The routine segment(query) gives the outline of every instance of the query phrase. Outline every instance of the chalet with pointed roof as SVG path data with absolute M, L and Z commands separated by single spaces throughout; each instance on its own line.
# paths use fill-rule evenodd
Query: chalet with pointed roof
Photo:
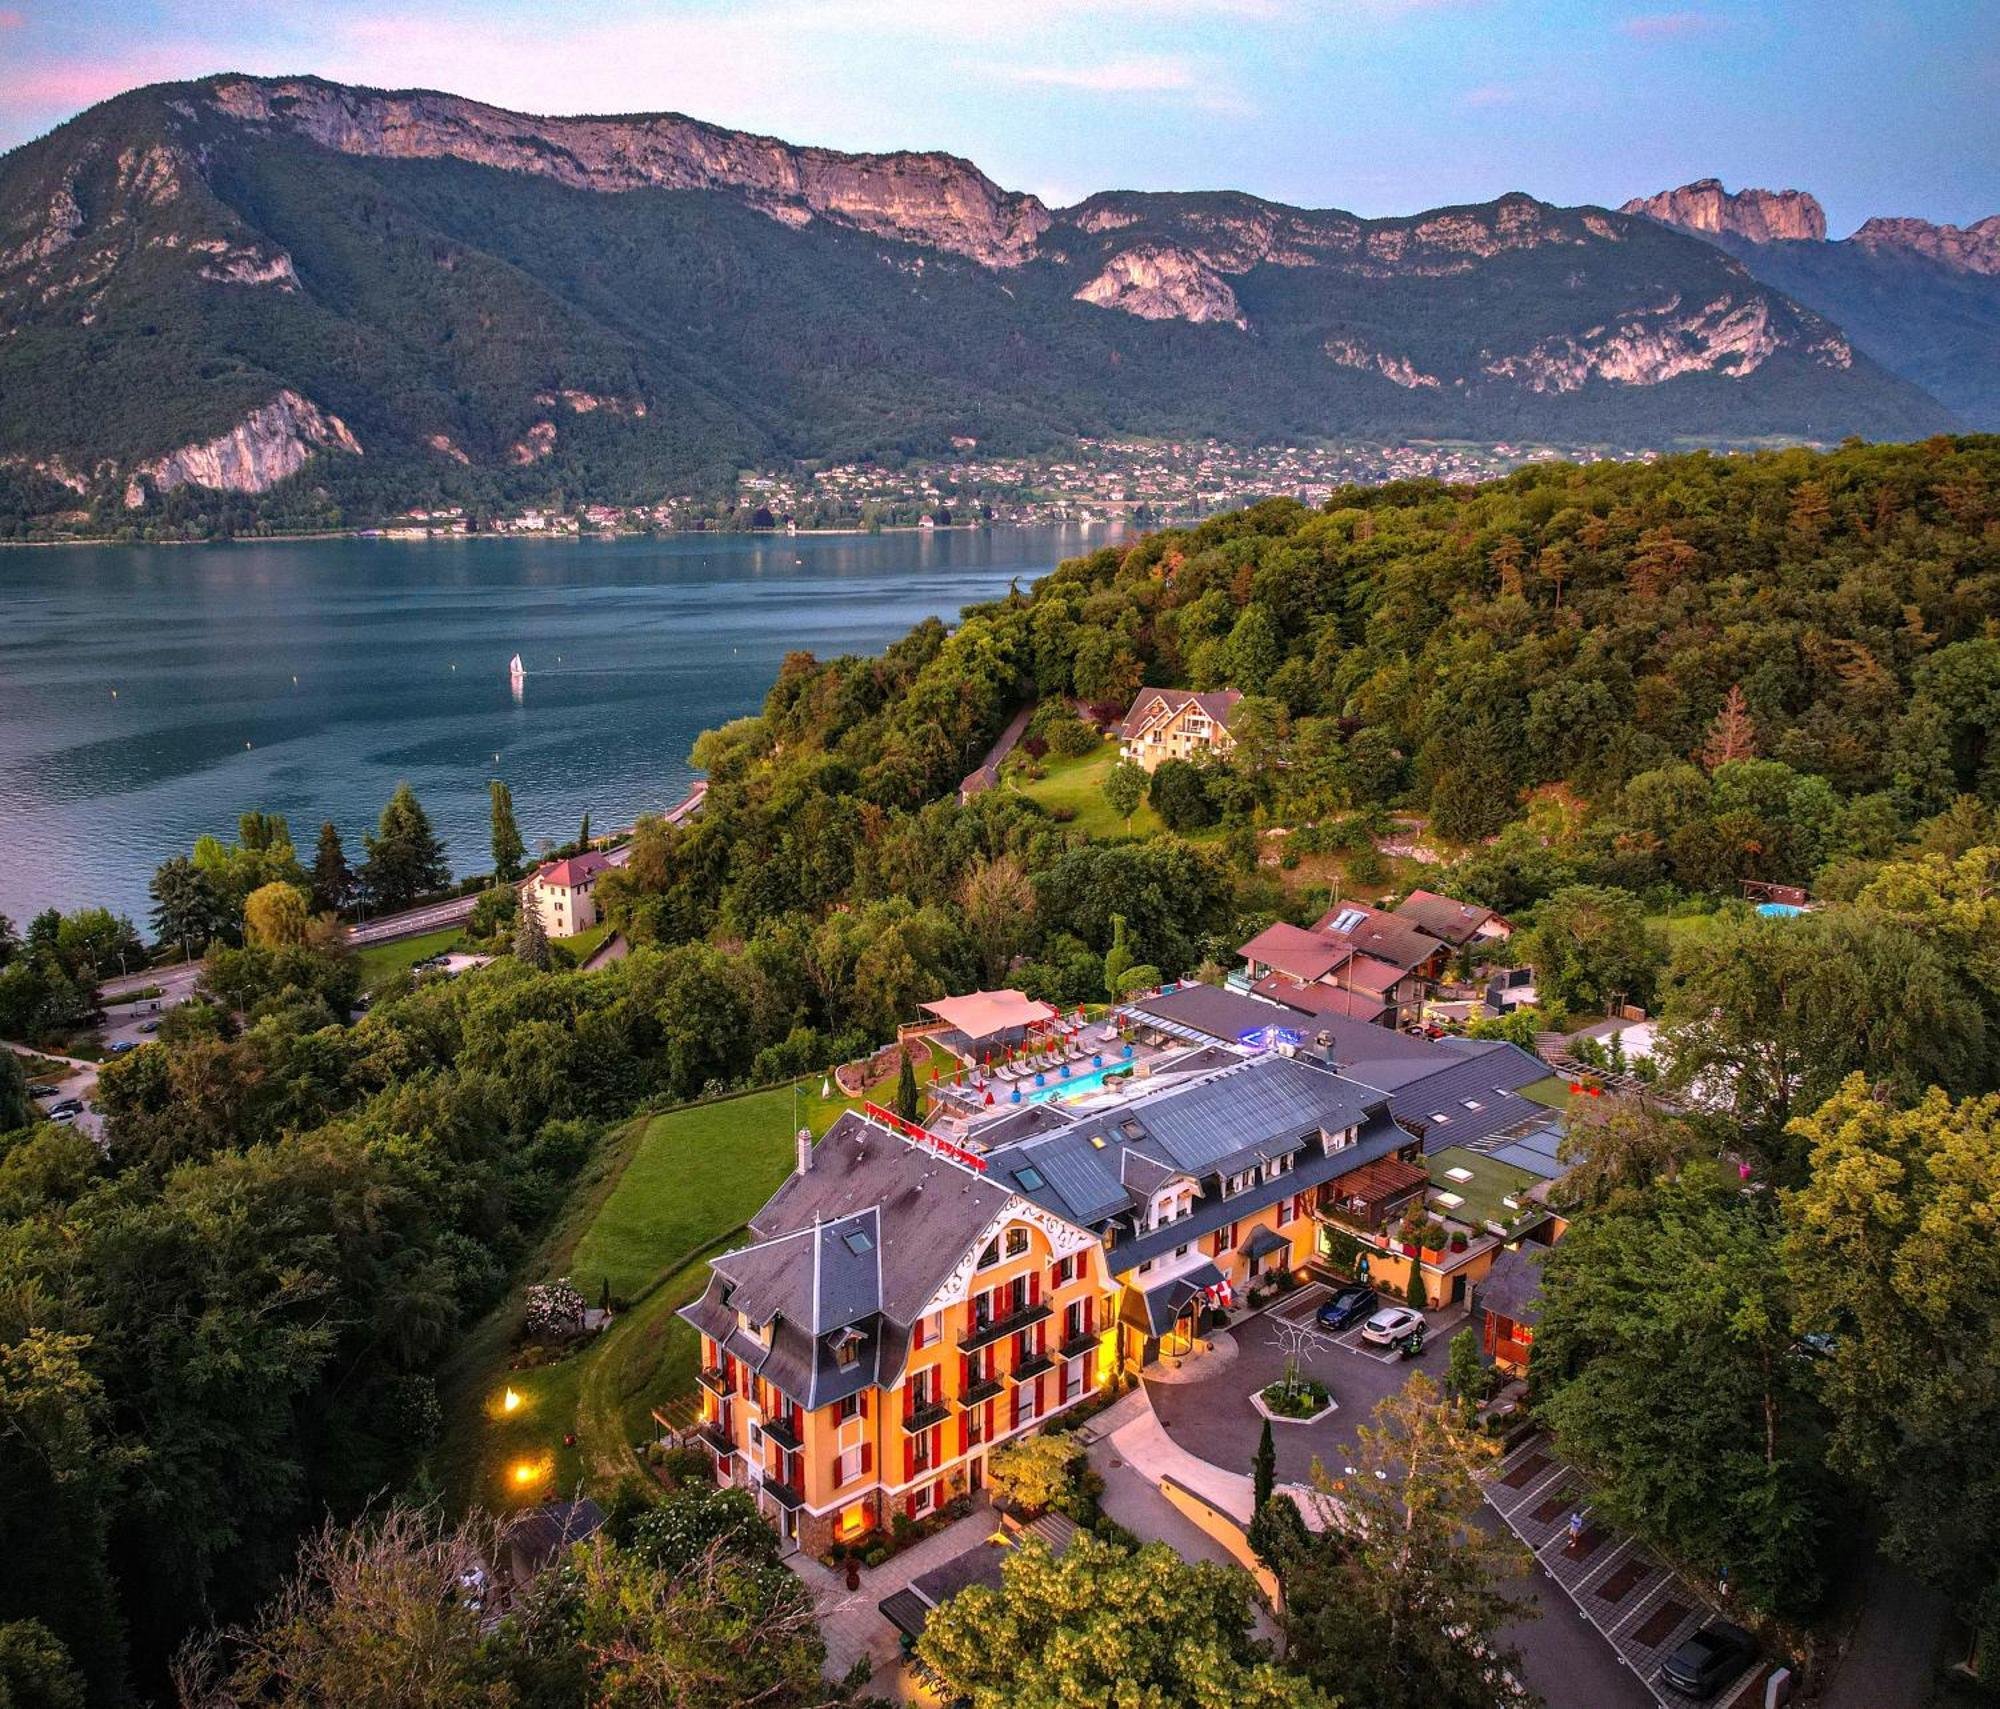
M 1234 689 L 1209 692 L 1153 687 L 1142 689 L 1120 727 L 1121 756 L 1150 773 L 1166 759 L 1196 760 L 1207 756 L 1226 757 L 1235 747 L 1229 728 L 1243 695 Z

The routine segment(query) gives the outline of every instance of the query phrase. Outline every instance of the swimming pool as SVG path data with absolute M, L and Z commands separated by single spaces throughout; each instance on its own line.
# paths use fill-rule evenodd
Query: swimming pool
M 1046 1085 L 1036 1087 L 1031 1082 L 1019 1083 L 1008 1089 L 1001 1102 L 1040 1103 L 1067 1099 L 1100 1089 L 1108 1075 L 1130 1067 L 1130 1062 L 1114 1061 L 1081 1073 L 1073 1072 L 1068 1079 L 1058 1078 L 1059 1071 L 1049 1071 Z
M 1804 908 L 1798 905 L 1780 902 L 1765 902 L 1758 905 L 1755 911 L 1759 915 L 1769 917 L 1794 917 L 1805 913 Z

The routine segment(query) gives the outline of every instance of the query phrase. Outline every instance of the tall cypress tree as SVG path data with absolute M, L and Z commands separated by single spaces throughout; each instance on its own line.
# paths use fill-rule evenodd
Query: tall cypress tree
M 315 914 L 339 913 L 353 900 L 355 879 L 347 861 L 337 827 L 331 822 L 325 822 L 320 829 L 310 879 L 311 906 Z
M 506 783 L 496 779 L 489 784 L 491 803 L 491 848 L 495 879 L 510 883 L 520 876 L 525 847 L 516 819 L 510 789 Z
M 1261 1513 L 1272 1498 L 1275 1485 L 1275 1448 L 1270 1420 L 1265 1418 L 1260 1438 L 1253 1460 L 1253 1513 Z
M 911 1058 L 905 1050 L 899 1059 L 901 1063 L 896 1094 L 896 1111 L 904 1120 L 914 1122 L 919 1117 L 920 1095 Z

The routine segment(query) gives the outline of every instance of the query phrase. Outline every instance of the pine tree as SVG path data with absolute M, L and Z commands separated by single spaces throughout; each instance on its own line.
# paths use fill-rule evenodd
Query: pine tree
M 1711 727 L 1700 756 L 1703 765 L 1710 773 L 1723 764 L 1754 757 L 1756 750 L 1755 725 L 1748 713 L 1741 687 L 1737 684 L 1731 687 L 1719 712 Z
M 1266 1418 L 1263 1423 L 1260 1439 L 1253 1460 L 1253 1513 L 1262 1511 L 1271 1499 L 1275 1488 L 1275 1447 L 1270 1419 Z
M 1409 1258 L 1410 1271 L 1406 1293 L 1407 1304 L 1420 1311 L 1427 1309 L 1428 1302 L 1427 1289 L 1420 1262 L 1417 1258 Z
M 589 811 L 585 810 L 582 815 L 578 840 L 578 846 L 579 852 L 587 852 L 591 845 L 591 824 Z
M 912 1062 L 907 1050 L 900 1054 L 900 1068 L 896 1093 L 896 1112 L 907 1121 L 917 1121 L 919 1112 L 920 1096 Z
M 420 897 L 445 889 L 450 884 L 450 870 L 442 844 L 408 782 L 400 784 L 380 816 L 377 832 L 365 839 L 367 855 L 360 877 L 360 885 L 374 907 L 386 911 L 408 907 Z
M 310 877 L 311 906 L 315 914 L 338 914 L 352 902 L 355 886 L 354 876 L 348 864 L 337 827 L 331 822 L 325 822 L 320 829 L 314 862 Z
M 525 846 L 517 823 L 509 785 L 497 779 L 488 784 L 491 803 L 491 849 L 495 879 L 505 882 L 515 881 L 520 875 Z
M 548 971 L 552 964 L 550 944 L 537 907 L 530 904 L 522 907 L 514 935 L 513 951 L 516 959 L 540 971 Z

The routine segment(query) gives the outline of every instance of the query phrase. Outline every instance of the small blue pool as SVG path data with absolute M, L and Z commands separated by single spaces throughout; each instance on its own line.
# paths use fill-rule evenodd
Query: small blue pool
M 1786 918 L 1798 916 L 1805 912 L 1804 908 L 1795 904 L 1768 901 L 1758 905 L 1755 911 L 1761 916 Z
M 1059 1078 L 1059 1070 L 1047 1072 L 1047 1084 L 1037 1087 L 1030 1081 L 1019 1083 L 1008 1091 L 1007 1101 L 1013 1101 L 1013 1093 L 1018 1092 L 1021 1103 L 1037 1103 L 1069 1099 L 1101 1088 L 1107 1075 L 1131 1065 L 1121 1062 L 1114 1062 L 1079 1073 L 1074 1071 L 1067 1079 Z

